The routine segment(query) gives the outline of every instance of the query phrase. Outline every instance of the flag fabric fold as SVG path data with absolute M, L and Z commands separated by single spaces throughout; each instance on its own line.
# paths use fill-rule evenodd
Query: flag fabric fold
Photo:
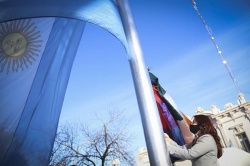
M 53 22 L 47 40 L 41 37 L 42 40 L 39 43 L 44 46 L 44 50 L 39 50 L 39 52 L 43 52 L 40 60 L 38 59 L 33 62 L 34 67 L 27 63 L 28 68 L 24 69 L 24 71 L 14 71 L 8 74 L 4 72 L 6 68 L 1 74 L 2 83 L 9 87 L 5 89 L 1 86 L 5 92 L 1 92 L 1 96 L 8 95 L 10 99 L 0 103 L 1 110 L 0 114 L 2 115 L 6 114 L 10 110 L 9 105 L 16 101 L 11 100 L 11 96 L 16 96 L 15 99 L 18 103 L 21 99 L 20 105 L 14 106 L 11 111 L 13 114 L 12 116 L 2 117 L 0 122 L 1 132 L 5 134 L 5 142 L 0 141 L 1 149 L 1 165 L 47 165 L 53 145 L 54 139 L 62 105 L 71 69 L 85 25 L 85 22 L 81 21 L 60 18 L 56 18 Z M 49 23 L 49 20 L 37 19 L 24 21 L 28 24 L 33 25 L 37 22 Z M 16 88 L 14 85 L 25 90 L 24 94 L 22 90 L 18 91 L 12 91 Z M 10 83 L 9 79 L 16 76 L 17 81 Z M 24 35 L 23 40 L 28 39 L 28 35 Z M 32 54 L 32 52 L 26 52 L 26 55 Z M 36 43 L 33 39 L 30 44 Z M 10 27 L 11 23 L 5 25 Z M 23 58 L 20 54 L 18 58 Z M 42 32 L 39 36 L 43 36 Z
M 120 17 L 116 4 L 113 0 L 52 0 L 27 0 L 23 1 L 19 0 L 5 0 L 0 2 L 0 22 L 2 22 L 20 19 L 28 18 L 51 17 L 57 17 L 70 18 L 74 19 L 81 20 L 95 24 L 107 30 L 121 41 L 127 51 L 127 43 Z
M 160 95 L 157 91 L 155 86 L 153 85 L 154 94 L 156 101 L 159 112 L 161 112 L 161 115 L 162 113 L 165 120 L 164 122 L 168 124 L 164 124 L 162 120 L 163 127 L 164 126 L 170 126 L 167 128 L 163 128 L 164 132 L 168 134 L 176 143 L 180 145 L 184 145 L 184 142 L 182 134 L 176 122 L 176 121 L 172 115 L 172 114 L 168 108 L 166 104 L 162 99 Z
M 160 84 L 158 79 L 155 75 L 150 72 L 149 73 L 149 74 L 152 85 L 153 90 L 161 121 L 163 129 L 163 131 L 169 135 L 171 139 L 173 139 L 177 144 L 182 145 L 189 143 L 191 143 L 194 137 L 194 135 L 190 132 L 189 128 L 190 122 L 187 117 L 183 113 L 179 111 L 177 106 L 171 96 L 167 94 Z M 179 159 L 172 156 L 171 157 L 172 162 L 174 162 Z
M 0 103 L 0 165 L 13 166 L 11 165 L 29 166 L 38 165 L 42 166 L 48 165 L 50 156 L 52 149 L 62 106 L 71 70 L 74 60 L 84 29 L 86 21 L 95 24 L 107 30 L 121 41 L 125 48 L 127 48 L 126 40 L 121 21 L 115 4 L 113 0 L 77 0 L 73 1 L 65 0 L 56 0 L 52 1 L 46 0 L 27 0 L 25 1 L 13 0 L 0 1 Z

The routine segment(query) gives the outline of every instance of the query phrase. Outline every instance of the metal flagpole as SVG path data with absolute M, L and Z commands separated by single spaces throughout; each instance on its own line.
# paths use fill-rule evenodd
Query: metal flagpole
M 132 74 L 140 112 L 147 148 L 149 158 L 151 166 L 172 166 L 167 147 L 164 140 L 163 132 L 153 92 L 148 72 L 146 66 L 144 65 L 143 54 L 140 45 L 136 30 L 131 13 L 127 0 L 116 0 L 116 1 L 123 25 L 128 44 L 128 57 Z

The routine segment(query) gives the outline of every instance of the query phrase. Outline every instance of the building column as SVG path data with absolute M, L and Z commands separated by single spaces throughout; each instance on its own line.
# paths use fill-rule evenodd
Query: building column
M 216 121 L 216 123 L 219 130 L 221 134 L 222 138 L 223 141 L 226 147 L 230 146 L 227 144 L 229 143 L 223 128 L 223 126 L 219 119 L 216 118 L 217 123 Z

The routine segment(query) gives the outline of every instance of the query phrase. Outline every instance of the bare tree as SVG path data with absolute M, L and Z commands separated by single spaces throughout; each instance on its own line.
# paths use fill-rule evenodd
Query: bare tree
M 51 157 L 50 165 L 75 165 L 79 166 L 86 165 L 94 165 L 92 166 L 101 165 L 109 165 L 113 159 L 119 159 L 122 164 L 131 166 L 135 165 L 134 155 L 135 147 L 131 147 L 134 139 L 134 135 L 129 130 L 128 126 L 128 122 L 123 114 L 125 112 L 119 112 L 115 111 L 108 111 L 109 116 L 107 121 L 104 121 L 103 119 L 96 116 L 99 123 L 99 127 L 94 129 L 90 129 L 89 126 L 81 122 L 70 124 L 69 123 L 59 128 L 55 142 L 53 151 Z

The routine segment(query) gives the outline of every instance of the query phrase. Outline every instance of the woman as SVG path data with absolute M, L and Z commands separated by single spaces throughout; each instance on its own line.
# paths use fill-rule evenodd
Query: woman
M 222 146 L 220 141 L 220 137 L 219 137 L 215 128 L 214 127 L 212 122 L 208 116 L 202 115 L 195 115 L 194 118 L 193 122 L 190 126 L 190 131 L 195 134 L 195 138 L 192 143 L 182 146 L 177 145 L 173 140 L 171 140 L 167 134 L 165 134 L 165 138 L 170 154 L 181 159 L 186 160 L 191 160 L 193 166 L 217 166 L 218 164 L 218 160 L 222 155 Z

